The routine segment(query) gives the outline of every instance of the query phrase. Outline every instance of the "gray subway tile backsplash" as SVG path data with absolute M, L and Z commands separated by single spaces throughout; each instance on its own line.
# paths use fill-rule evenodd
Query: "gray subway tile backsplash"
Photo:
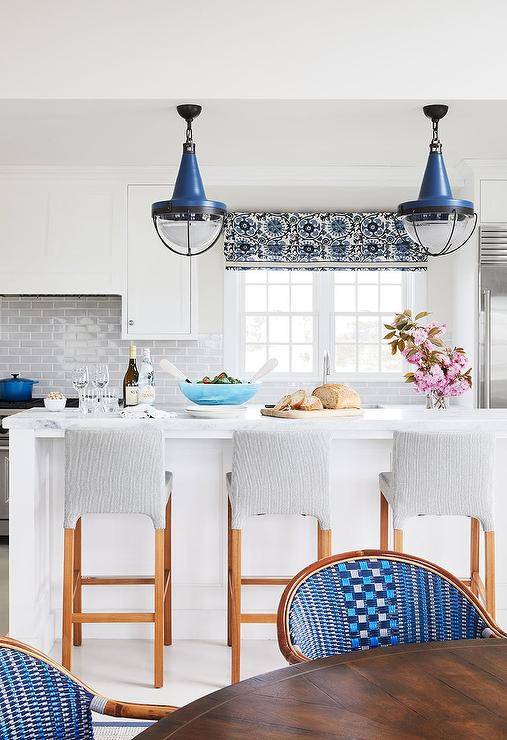
M 91 366 L 98 362 L 108 362 L 112 385 L 119 387 L 126 369 L 129 340 L 121 339 L 121 298 L 115 296 L 103 297 L 32 297 L 6 296 L 0 298 L 0 377 L 8 376 L 12 372 L 21 372 L 40 382 L 34 388 L 34 395 L 42 396 L 51 390 L 60 390 L 70 396 L 76 395 L 71 383 L 71 372 L 74 365 L 86 363 Z M 223 336 L 217 333 L 202 335 L 195 341 L 184 340 L 164 341 L 135 341 L 140 356 L 144 347 L 151 347 L 155 365 L 165 356 L 185 373 L 193 377 L 215 374 L 223 370 Z M 396 379 L 379 383 L 362 381 L 354 383 L 365 404 L 400 403 L 422 403 L 423 399 L 401 381 Z M 281 395 L 299 387 L 300 383 L 287 383 L 272 376 L 264 382 L 256 401 L 263 403 L 275 402 Z M 156 373 L 157 387 L 157 398 L 160 404 L 182 399 L 176 381 L 160 371 Z

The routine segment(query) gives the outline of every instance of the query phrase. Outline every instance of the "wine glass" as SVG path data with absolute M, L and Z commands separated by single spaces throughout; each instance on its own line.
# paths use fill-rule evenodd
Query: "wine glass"
M 79 400 L 79 407 L 82 413 L 83 412 L 82 399 L 83 391 L 88 386 L 89 380 L 88 366 L 81 366 L 73 369 L 72 372 L 72 384 L 75 390 L 77 391 Z
M 109 370 L 107 364 L 98 364 L 95 366 L 94 373 L 92 379 L 93 386 L 97 389 L 99 399 L 101 398 L 103 393 L 109 382 Z
M 83 391 L 81 396 L 82 410 L 82 414 L 96 414 L 101 408 L 100 404 L 99 393 L 96 388 L 91 388 Z

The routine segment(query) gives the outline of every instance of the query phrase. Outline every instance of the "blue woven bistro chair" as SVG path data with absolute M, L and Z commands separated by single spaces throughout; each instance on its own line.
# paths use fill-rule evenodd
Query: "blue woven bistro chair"
M 139 734 L 153 721 L 166 716 L 177 708 L 168 706 L 126 703 L 108 699 L 96 693 L 64 668 L 39 651 L 9 638 L 0 637 L 0 740 L 98 740 L 102 738 L 131 738 Z M 130 719 L 144 720 L 144 722 L 123 722 L 114 724 L 110 722 L 92 722 L 92 711 L 99 714 Z
M 365 550 L 334 555 L 309 566 L 292 579 L 282 595 L 278 611 L 278 639 L 281 652 L 291 664 L 344 653 L 400 644 L 491 637 L 506 638 L 507 634 L 498 627 L 472 592 L 456 577 L 433 563 L 411 555 L 377 550 Z

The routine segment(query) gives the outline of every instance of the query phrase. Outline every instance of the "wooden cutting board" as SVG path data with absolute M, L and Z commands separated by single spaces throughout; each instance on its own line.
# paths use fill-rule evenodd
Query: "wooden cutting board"
M 293 410 L 278 411 L 272 408 L 261 408 L 261 414 L 264 416 L 289 419 L 303 419 L 307 420 L 320 419 L 318 420 L 340 417 L 344 417 L 357 416 L 362 414 L 362 409 L 327 409 L 311 411 Z

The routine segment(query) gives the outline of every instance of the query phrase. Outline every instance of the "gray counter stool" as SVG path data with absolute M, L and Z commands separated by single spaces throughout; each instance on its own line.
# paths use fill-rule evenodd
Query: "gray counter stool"
M 171 505 L 172 474 L 165 472 L 163 435 L 162 431 L 145 427 L 141 429 L 103 430 L 87 428 L 75 428 L 65 432 L 65 488 L 62 663 L 66 669 L 71 670 L 72 630 L 74 646 L 82 643 L 82 623 L 116 623 L 137 622 L 154 623 L 154 684 L 156 688 L 163 686 L 163 646 L 171 644 Z M 89 513 L 119 514 L 144 514 L 152 519 L 155 530 L 155 559 L 154 576 L 83 576 L 81 572 L 81 516 Z M 154 585 L 154 612 L 95 613 L 82 611 L 82 586 L 96 586 L 101 585 Z
M 248 517 L 262 514 L 295 515 L 310 515 L 318 519 L 318 559 L 331 555 L 330 502 L 330 460 L 331 436 L 327 433 L 312 431 L 253 431 L 243 430 L 234 433 L 232 473 L 227 473 L 228 499 L 228 597 L 227 611 L 228 645 L 232 647 L 231 658 L 231 683 L 240 681 L 241 623 L 276 623 L 276 614 L 241 613 L 241 587 L 260 585 L 287 585 L 291 578 L 253 577 L 243 577 L 241 570 L 241 532 L 244 521 Z
M 380 548 L 385 551 L 388 547 L 388 538 L 389 505 L 393 514 L 394 540 L 394 551 L 403 552 L 403 525 L 407 518 L 420 515 L 461 515 L 471 517 L 470 578 L 463 581 L 482 599 L 491 616 L 495 618 L 495 550 L 493 484 L 495 436 L 488 433 L 444 432 L 395 432 L 393 441 L 392 472 L 379 474 L 380 500 Z M 485 536 L 485 586 L 479 572 L 480 532 L 479 521 L 482 525 Z

